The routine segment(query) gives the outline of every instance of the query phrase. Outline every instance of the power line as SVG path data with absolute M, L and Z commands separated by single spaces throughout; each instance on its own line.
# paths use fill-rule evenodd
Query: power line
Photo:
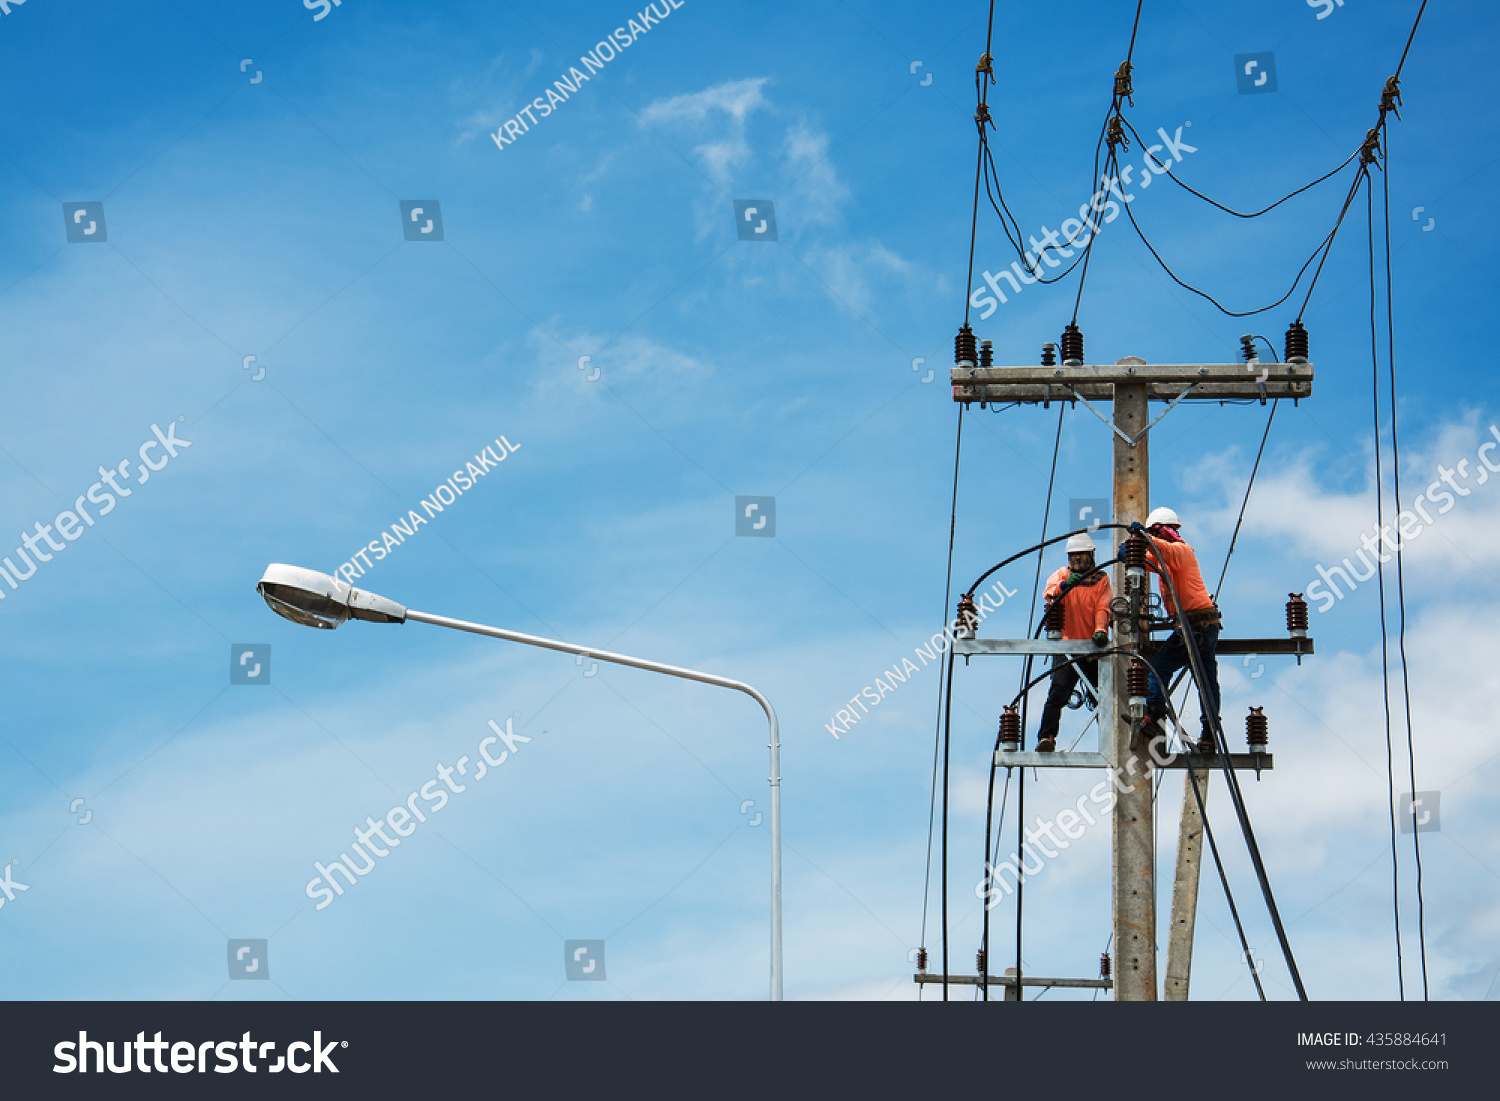
M 1234 551 L 1260 462 L 1262 458 L 1279 400 L 1273 398 L 1262 440 L 1253 465 L 1234 530 L 1214 592 L 1212 599 L 1216 604 L 1222 587 L 1229 563 Z
M 1387 352 L 1391 409 L 1392 463 L 1394 501 L 1398 518 L 1401 512 L 1400 464 L 1395 383 L 1393 301 L 1390 244 L 1389 184 L 1389 155 L 1387 151 L 1387 171 L 1383 180 L 1388 337 Z M 1409 778 L 1412 792 L 1416 790 L 1413 736 L 1408 661 L 1405 647 L 1406 615 L 1404 596 L 1403 546 L 1398 540 L 1396 554 L 1399 619 L 1398 648 L 1402 674 L 1402 684 L 1408 758 Z M 1424 1000 L 1428 1000 L 1428 981 L 1425 945 L 1425 904 L 1423 892 L 1423 871 L 1419 838 L 1414 823 L 1412 834 L 1416 871 L 1416 889 L 1418 905 L 1418 929 Z
M 925 951 L 926 939 L 926 927 L 929 908 L 932 845 L 934 824 L 933 819 L 936 807 L 938 754 L 941 745 L 944 678 L 940 675 L 938 690 L 939 715 L 936 723 L 932 788 L 929 821 L 929 835 L 928 839 L 922 915 L 921 946 Z M 962 424 L 965 405 L 960 403 L 956 436 L 952 502 L 950 516 L 950 535 L 943 607 L 945 623 L 951 592 L 952 565 L 956 528 L 956 509 L 958 490 L 959 463 L 961 454 Z M 923 992 L 919 988 L 919 1001 Z
M 1215 752 L 1224 771 L 1230 795 L 1263 896 L 1293 982 L 1300 999 L 1306 1001 L 1307 997 L 1275 899 L 1232 762 L 1219 715 L 1210 709 L 1205 709 L 1215 741 Z M 1169 573 L 1163 569 L 1157 572 L 1162 584 L 1168 588 L 1189 659 L 1193 680 L 1198 689 L 1200 700 L 1204 699 L 1204 675 L 1196 641 Z M 1139 523 L 1131 525 L 1132 530 L 1146 539 L 1159 563 L 1165 560 L 1153 539 Z
M 976 112 L 975 119 L 979 132 L 979 147 L 977 152 L 967 280 L 964 285 L 965 289 L 964 326 L 968 326 L 970 305 L 967 287 L 972 286 L 979 203 L 979 188 L 984 165 L 985 143 L 985 125 L 989 118 L 987 103 L 988 86 L 983 78 L 987 73 L 993 83 L 993 74 L 991 70 L 991 51 L 993 31 L 994 0 L 990 0 L 985 52 L 976 71 L 976 82 L 979 102 Z
M 1398 971 L 1398 995 L 1404 1002 L 1404 967 L 1400 926 L 1399 865 L 1397 846 L 1397 833 L 1389 687 L 1388 634 L 1382 559 L 1379 550 L 1375 551 L 1381 635 L 1382 702 L 1384 711 L 1384 734 L 1386 747 L 1392 871 L 1392 894 L 1394 930 Z M 1376 334 L 1375 261 L 1374 253 L 1373 204 L 1372 198 L 1367 206 L 1369 226 L 1370 333 L 1372 364 L 1372 415 L 1374 430 L 1374 454 L 1377 522 L 1376 531 L 1380 532 L 1383 521 L 1383 489 L 1379 413 L 1379 373 Z
M 1181 180 L 1172 172 L 1169 161 L 1167 165 L 1162 166 L 1164 173 L 1185 190 L 1213 206 L 1235 217 L 1243 219 L 1252 219 L 1262 216 L 1296 196 L 1305 192 L 1334 176 L 1358 156 L 1359 150 L 1355 150 L 1342 162 L 1329 172 L 1298 188 L 1260 210 L 1251 213 L 1237 211 L 1196 190 Z M 1122 120 L 1125 126 L 1144 147 L 1146 143 L 1129 121 L 1122 116 Z
M 1339 229 L 1360 185 L 1367 178 L 1367 169 L 1363 168 L 1356 176 L 1333 228 L 1316 248 L 1299 270 L 1293 283 L 1285 294 L 1267 305 L 1247 311 L 1233 311 L 1221 304 L 1215 297 L 1180 278 L 1166 262 L 1141 229 L 1129 204 L 1123 204 L 1128 219 L 1149 252 L 1170 278 L 1180 286 L 1206 300 L 1226 316 L 1237 317 L 1254 316 L 1279 306 L 1292 296 L 1312 261 L 1321 255 L 1325 261 Z M 1323 267 L 1323 261 L 1320 261 L 1308 289 L 1308 299 Z M 1306 311 L 1306 299 L 1301 310 Z

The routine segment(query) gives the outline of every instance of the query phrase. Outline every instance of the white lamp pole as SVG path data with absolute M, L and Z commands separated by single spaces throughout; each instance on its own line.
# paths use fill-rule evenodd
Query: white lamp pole
M 270 564 L 256 588 L 274 612 L 305 626 L 332 630 L 350 618 L 373 622 L 400 623 L 410 620 L 563 652 L 740 691 L 753 698 L 763 708 L 769 723 L 771 848 L 771 957 L 770 1000 L 779 1002 L 783 997 L 782 958 L 779 733 L 777 715 L 768 699 L 751 685 L 721 676 L 509 630 L 411 610 L 375 594 L 355 589 L 337 577 L 284 564 Z

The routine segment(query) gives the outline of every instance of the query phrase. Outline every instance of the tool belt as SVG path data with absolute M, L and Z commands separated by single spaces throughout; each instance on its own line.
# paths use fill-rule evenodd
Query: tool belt
M 1208 608 L 1184 611 L 1184 615 L 1189 625 L 1197 630 L 1215 626 L 1222 626 L 1222 617 L 1219 608 L 1215 605 Z

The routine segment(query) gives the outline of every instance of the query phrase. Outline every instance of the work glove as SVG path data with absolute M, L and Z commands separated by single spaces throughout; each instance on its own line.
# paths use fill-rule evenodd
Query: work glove
M 1140 521 L 1130 523 L 1128 530 L 1135 534 L 1144 534 L 1146 530 Z
M 1106 631 L 1101 630 L 1094 633 L 1093 638 L 1094 644 L 1101 647 L 1107 646 L 1109 642 L 1109 637 Z
M 1066 581 L 1066 587 L 1070 589 L 1083 583 L 1086 575 L 1080 573 L 1074 572 L 1069 575 Z

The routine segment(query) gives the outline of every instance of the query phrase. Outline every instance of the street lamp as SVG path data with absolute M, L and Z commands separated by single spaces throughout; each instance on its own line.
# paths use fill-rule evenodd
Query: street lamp
M 332 630 L 350 618 L 379 623 L 403 623 L 409 620 L 550 649 L 740 691 L 752 697 L 763 709 L 769 721 L 771 849 L 771 1001 L 782 1001 L 782 953 L 779 736 L 777 714 L 765 696 L 748 684 L 711 674 L 494 627 L 434 615 L 409 609 L 378 595 L 354 588 L 340 578 L 307 569 L 278 563 L 269 564 L 256 589 L 274 612 L 300 625 Z

